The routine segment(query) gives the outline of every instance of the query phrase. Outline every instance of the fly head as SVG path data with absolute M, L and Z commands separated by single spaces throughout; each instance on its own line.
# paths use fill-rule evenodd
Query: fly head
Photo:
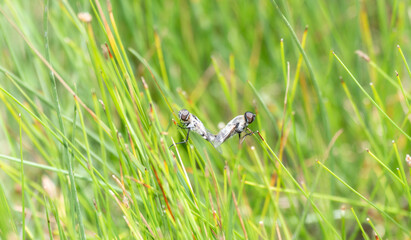
M 256 115 L 251 112 L 246 112 L 244 115 L 245 121 L 246 119 L 247 124 L 251 124 L 255 119 Z

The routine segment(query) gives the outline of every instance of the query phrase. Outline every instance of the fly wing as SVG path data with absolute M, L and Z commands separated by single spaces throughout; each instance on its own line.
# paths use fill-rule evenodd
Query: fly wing
M 231 122 L 230 122 L 222 129 L 220 131 L 216 136 L 214 141 L 212 142 L 215 148 L 219 147 L 219 146 L 236 133 L 235 130 L 236 125 Z
M 202 136 L 205 140 L 210 141 L 214 139 L 214 135 L 210 133 L 210 131 L 209 130 L 205 128 L 204 124 L 194 115 L 192 115 L 193 117 L 193 125 L 192 127 L 194 132 L 195 132 Z

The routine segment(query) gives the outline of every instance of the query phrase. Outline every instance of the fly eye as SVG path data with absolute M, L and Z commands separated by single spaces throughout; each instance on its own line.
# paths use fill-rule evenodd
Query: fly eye
M 256 115 L 251 112 L 246 112 L 244 116 L 245 116 L 245 119 L 248 124 L 252 123 L 255 119 L 255 117 Z
M 189 111 L 185 109 L 183 109 L 179 111 L 179 118 L 184 121 L 187 121 L 189 118 Z

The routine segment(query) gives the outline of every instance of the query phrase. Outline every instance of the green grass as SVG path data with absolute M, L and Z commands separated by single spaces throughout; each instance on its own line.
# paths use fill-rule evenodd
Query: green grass
M 0 4 L 0 219 L 0 239 L 319 239 L 411 239 L 411 170 L 404 159 L 411 149 L 411 72 L 407 62 L 411 54 L 409 46 L 411 32 L 408 2 L 404 0 L 390 1 L 296 1 L 265 0 L 259 1 L 117 1 L 109 5 L 104 1 L 3 0 Z M 236 137 L 223 144 L 221 153 L 197 135 L 191 133 L 189 142 L 167 149 L 172 143 L 182 141 L 187 131 L 176 127 L 178 110 L 185 108 L 200 118 L 211 132 L 218 132 L 218 126 L 247 111 L 256 113 L 256 121 L 248 127 L 260 133 L 249 137 L 240 146 Z M 76 15 L 81 12 L 89 12 L 93 18 L 88 24 Z

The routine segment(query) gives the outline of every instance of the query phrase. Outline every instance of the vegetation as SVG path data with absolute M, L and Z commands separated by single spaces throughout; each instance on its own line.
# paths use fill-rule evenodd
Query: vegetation
M 404 0 L 325 1 L 242 0 L 208 1 L 91 1 L 5 0 L 0 2 L 0 150 L 0 239 L 287 239 L 411 239 L 411 217 L 410 162 L 405 161 L 411 149 L 411 73 L 407 61 L 411 55 L 410 3 Z M 256 120 L 248 127 L 256 133 L 247 137 L 241 145 L 235 136 L 223 144 L 220 152 L 197 134 L 190 134 L 189 143 L 168 147 L 185 138 L 187 131 L 178 127 L 178 111 L 184 108 L 197 115 L 211 132 L 217 133 L 220 125 L 247 111 L 256 112 Z

